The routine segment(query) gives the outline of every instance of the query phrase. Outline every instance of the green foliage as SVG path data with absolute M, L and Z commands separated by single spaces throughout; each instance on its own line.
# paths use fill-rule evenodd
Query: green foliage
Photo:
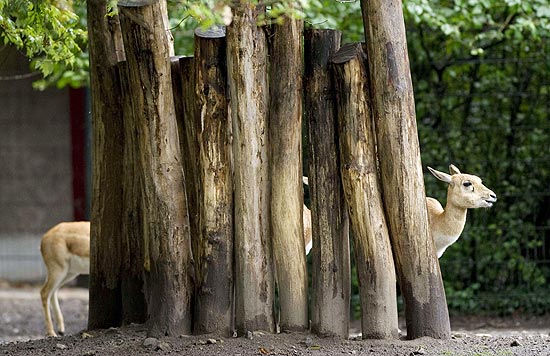
M 78 86 L 87 76 L 87 56 L 84 52 L 87 40 L 87 34 L 81 22 L 81 18 L 70 8 L 70 4 L 64 3 L 57 6 L 48 1 L 38 0 L 20 0 L 16 1 L 0 0 L 0 34 L 4 44 L 11 44 L 24 51 L 28 58 L 32 59 L 31 66 L 33 70 L 40 71 L 46 79 L 34 83 L 39 88 L 44 88 L 47 84 L 57 81 L 59 86 L 71 85 Z
M 306 26 L 314 28 L 333 29 L 338 29 L 343 30 L 343 38 L 344 42 L 364 41 L 362 18 L 360 6 L 360 2 L 356 0 L 348 1 L 326 0 L 310 0 L 303 2 L 303 10 L 305 15 L 305 19 Z
M 499 200 L 492 210 L 470 211 L 465 231 L 458 243 L 449 248 L 440 261 L 451 309 L 469 312 L 490 310 L 509 313 L 519 309 L 535 313 L 550 312 L 550 303 L 541 303 L 539 297 L 550 276 L 548 261 L 550 240 L 548 203 L 550 194 L 546 186 L 550 175 L 548 149 L 550 133 L 548 98 L 548 17 L 537 17 L 549 4 L 541 1 L 526 5 L 522 2 L 451 2 L 452 8 L 433 6 L 427 14 L 419 10 L 424 2 L 408 1 L 406 7 L 409 20 L 408 40 L 415 94 L 418 125 L 423 163 L 443 169 L 450 163 L 454 163 L 464 171 L 480 175 L 489 187 L 497 193 Z M 426 174 L 426 192 L 444 203 L 446 187 Z
M 172 0 L 168 0 L 168 7 L 170 27 L 174 37 L 174 43 L 175 53 L 181 55 L 192 55 L 194 44 L 194 30 L 199 27 L 206 28 L 216 25 L 226 25 L 230 24 L 233 14 L 227 2 L 222 1 L 212 2 L 206 1 Z M 260 16 L 259 21 L 259 25 L 279 23 L 286 17 L 303 18 L 307 15 L 291 0 L 285 0 L 261 2 L 257 0 L 251 0 L 255 4 L 261 3 L 266 5 L 265 16 Z
M 491 210 L 471 211 L 462 238 L 447 251 L 440 261 L 451 311 L 474 313 L 479 311 L 509 313 L 519 310 L 538 314 L 550 311 L 550 305 L 544 291 L 550 277 L 548 259 L 550 255 L 550 192 L 547 187 L 550 176 L 549 160 L 550 126 L 548 121 L 550 96 L 549 79 L 550 4 L 548 0 L 525 2 L 517 0 L 460 0 L 448 1 L 404 0 L 404 8 L 410 61 L 414 86 L 418 127 L 423 163 L 443 170 L 452 162 L 464 171 L 480 175 L 489 187 L 497 193 L 499 200 Z M 358 2 L 313 0 L 304 10 L 311 26 L 343 29 L 347 41 L 361 40 L 362 34 L 361 16 Z M 425 181 L 427 193 L 445 203 L 446 186 L 427 173 Z

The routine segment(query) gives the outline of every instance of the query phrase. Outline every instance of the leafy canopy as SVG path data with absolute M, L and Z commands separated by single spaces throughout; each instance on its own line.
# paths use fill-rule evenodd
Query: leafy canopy
M 66 85 L 79 86 L 86 82 L 87 74 L 88 60 L 86 51 L 87 35 L 83 13 L 75 12 L 69 2 L 58 1 L 57 3 L 41 0 L 0 0 L 0 33 L 4 43 L 13 45 L 25 53 L 27 57 L 31 59 L 31 69 L 41 72 L 46 79 L 35 83 L 36 87 L 43 88 L 50 83 L 57 82 L 58 86 L 62 87 Z
M 45 79 L 36 83 L 36 87 L 43 88 L 50 83 L 57 83 L 57 87 L 86 85 L 88 68 L 86 18 L 86 1 L 60 0 L 0 0 L 0 34 L 5 44 L 9 43 L 24 51 L 28 58 L 32 59 L 31 68 L 42 73 Z M 482 55 L 487 47 L 504 40 L 520 41 L 526 38 L 538 39 L 550 33 L 550 4 L 548 0 L 456 0 L 452 1 L 404 0 L 404 13 L 408 27 L 422 26 L 438 33 L 439 46 L 445 48 L 444 57 L 434 59 L 443 61 L 467 49 L 471 55 Z M 304 18 L 308 26 L 341 29 L 347 41 L 357 41 L 363 38 L 360 4 L 358 0 L 302 0 L 298 2 L 287 0 L 271 0 L 266 2 L 268 10 L 264 22 L 276 22 L 285 16 L 295 16 Z M 216 24 L 227 24 L 230 19 L 228 2 L 210 0 L 168 0 L 171 29 L 174 33 L 176 52 L 180 54 L 192 54 L 193 30 L 200 25 L 207 27 Z M 114 9 L 117 0 L 106 0 Z

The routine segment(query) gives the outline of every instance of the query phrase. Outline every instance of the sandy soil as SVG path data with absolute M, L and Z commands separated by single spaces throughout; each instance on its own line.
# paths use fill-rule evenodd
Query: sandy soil
M 60 293 L 60 302 L 65 318 L 68 336 L 55 338 L 43 338 L 44 325 L 37 287 L 15 288 L 0 287 L 0 355 L 165 355 L 169 354 L 188 355 L 348 355 L 487 355 L 550 355 L 550 317 L 526 318 L 494 318 L 474 317 L 452 318 L 453 337 L 449 340 L 437 340 L 425 338 L 410 341 L 398 340 L 360 340 L 357 336 L 358 330 L 353 330 L 355 336 L 348 340 L 326 338 L 321 339 L 307 333 L 285 333 L 276 335 L 258 332 L 248 338 L 222 338 L 215 335 L 185 336 L 156 339 L 148 339 L 143 325 L 133 325 L 122 328 L 85 332 L 87 313 L 87 290 L 75 288 L 65 288 Z

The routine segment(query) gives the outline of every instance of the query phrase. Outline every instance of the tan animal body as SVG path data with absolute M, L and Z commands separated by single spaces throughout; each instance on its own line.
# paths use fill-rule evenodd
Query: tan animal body
M 435 245 L 438 258 L 440 258 L 448 247 L 457 241 L 463 230 L 466 221 L 467 209 L 476 208 L 490 208 L 497 199 L 495 193 L 482 184 L 482 180 L 478 177 L 474 175 L 461 173 L 457 167 L 451 164 L 449 170 L 451 174 L 447 174 L 428 167 L 429 171 L 438 179 L 449 184 L 447 195 L 447 202 L 445 208 L 435 199 L 427 197 L 427 208 L 431 234 L 434 240 Z
M 76 277 L 80 274 L 89 274 L 90 236 L 90 223 L 86 221 L 80 222 L 62 222 L 50 229 L 42 238 L 40 247 L 43 259 L 47 269 L 47 275 L 45 283 L 40 291 L 45 320 L 47 336 L 56 336 L 52 323 L 51 310 L 52 306 L 57 323 L 59 334 L 63 335 L 65 331 L 64 320 L 59 305 L 57 293 L 59 288 Z
M 52 228 L 41 238 L 41 251 L 44 262 L 47 268 L 47 277 L 40 293 L 44 312 L 47 336 L 57 336 L 52 324 L 51 311 L 52 307 L 57 323 L 59 334 L 63 335 L 65 331 L 63 316 L 60 309 L 57 293 L 60 287 L 72 280 L 80 274 L 89 274 L 90 232 L 90 222 L 85 221 L 81 222 L 62 222 Z M 303 216 L 304 222 L 304 239 L 306 247 L 306 255 L 312 249 L 311 212 L 304 204 Z

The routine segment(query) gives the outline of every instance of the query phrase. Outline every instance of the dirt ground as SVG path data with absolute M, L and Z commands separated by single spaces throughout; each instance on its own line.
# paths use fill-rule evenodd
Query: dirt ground
M 169 354 L 188 355 L 311 355 L 315 356 L 328 355 L 411 355 L 526 355 L 550 355 L 550 317 L 527 318 L 518 316 L 511 318 L 494 318 L 472 317 L 452 318 L 452 338 L 448 340 L 437 340 L 425 338 L 410 341 L 400 340 L 360 340 L 358 323 L 353 323 L 351 340 L 343 340 L 327 338 L 321 339 L 307 333 L 285 333 L 276 335 L 258 332 L 248 338 L 223 338 L 213 335 L 171 337 L 160 339 L 147 339 L 145 328 L 141 325 L 133 325 L 122 328 L 85 332 L 87 316 L 87 289 L 67 288 L 60 291 L 60 303 L 65 319 L 68 336 L 56 338 L 43 338 L 44 325 L 37 287 L 12 288 L 0 285 L 0 355 L 165 355 Z

